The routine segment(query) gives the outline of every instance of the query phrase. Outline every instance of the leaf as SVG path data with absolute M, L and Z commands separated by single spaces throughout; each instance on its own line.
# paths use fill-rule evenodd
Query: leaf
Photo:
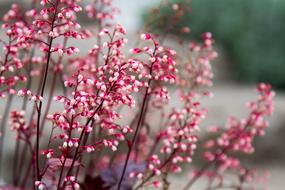
M 124 163 L 122 163 L 113 168 L 107 168 L 102 171 L 101 170 L 100 176 L 104 183 L 104 186 L 109 186 L 111 190 L 116 190 L 118 187 L 119 181 L 121 177 L 124 167 Z M 121 190 L 131 190 L 134 185 L 136 181 L 136 178 L 130 178 L 129 176 L 131 172 L 143 173 L 145 171 L 146 167 L 146 163 L 135 163 L 134 161 L 130 161 L 127 166 L 123 180 L 121 184 Z
M 47 162 L 46 170 L 45 173 L 44 178 L 51 183 L 56 181 L 56 177 L 55 172 L 56 174 L 57 170 L 61 168 L 63 164 L 64 160 L 65 159 L 54 158 L 50 158 Z M 72 159 L 67 158 L 65 162 L 64 167 L 71 167 L 72 161 Z M 74 162 L 74 167 L 82 165 L 77 161 Z
M 54 158 L 52 158 L 48 160 L 48 167 L 54 168 L 58 167 L 62 167 L 64 160 L 65 159 Z M 68 158 L 67 158 L 65 162 L 64 167 L 70 167 L 72 164 L 72 159 Z M 74 164 L 74 166 L 80 166 L 80 163 L 77 161 L 75 161 Z
M 93 189 L 100 190 L 110 190 L 110 187 L 106 187 L 106 186 L 100 176 L 93 177 L 89 175 L 88 174 L 85 178 L 84 182 L 80 185 L 82 189 L 83 190 L 95 190 Z

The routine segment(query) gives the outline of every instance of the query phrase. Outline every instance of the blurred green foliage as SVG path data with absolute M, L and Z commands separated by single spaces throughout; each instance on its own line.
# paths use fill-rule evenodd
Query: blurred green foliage
M 246 81 L 258 81 L 269 82 L 276 87 L 285 87 L 285 0 L 192 0 L 190 4 L 191 10 L 186 12 L 179 22 L 171 29 L 170 33 L 177 34 L 178 27 L 188 26 L 193 29 L 191 33 L 184 36 L 186 38 L 193 38 L 198 39 L 200 33 L 208 31 L 212 32 L 216 41 L 224 47 L 232 63 L 233 73 L 237 80 Z M 169 24 L 169 18 L 174 12 L 171 8 L 161 6 L 159 12 L 165 16 L 160 17 L 158 13 L 147 13 L 145 17 L 147 19 L 155 17 L 159 17 L 160 22 L 152 22 L 151 28 L 164 32 Z M 171 0 L 172 3 L 180 3 L 184 0 Z

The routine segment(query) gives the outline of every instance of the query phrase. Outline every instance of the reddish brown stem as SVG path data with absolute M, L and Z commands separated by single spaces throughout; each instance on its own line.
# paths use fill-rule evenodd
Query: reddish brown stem
M 167 165 L 172 159 L 175 155 L 177 151 L 177 149 L 174 149 L 170 156 L 165 161 L 159 168 L 161 171 L 166 165 L 167 167 Z M 134 189 L 134 190 L 138 190 L 140 188 L 153 177 L 156 175 L 153 173 L 146 178 L 135 188 Z
M 66 176 L 69 176 L 71 173 L 73 168 L 78 155 L 79 149 L 79 148 L 81 145 L 84 135 L 85 131 L 83 129 L 82 131 L 79 138 L 79 144 L 78 142 L 79 146 L 76 148 L 72 161 L 71 166 L 70 166 L 68 171 L 67 172 Z M 98 106 L 93 115 L 95 115 L 101 108 L 104 102 L 104 99 L 99 106 Z M 92 120 L 93 117 L 90 117 L 86 123 L 86 126 L 89 125 L 89 124 Z M 57 188 L 57 190 L 64 189 L 65 183 L 65 181 L 62 186 L 62 187 L 61 189 L 59 185 Z
M 48 97 L 47 106 L 45 110 L 45 113 L 44 113 L 40 128 L 40 133 L 44 132 L 43 131 L 46 119 L 46 117 L 50 109 L 51 103 L 55 89 L 56 85 L 57 78 L 59 73 L 56 71 L 52 76 L 52 80 L 51 85 L 50 92 Z M 56 66 L 60 64 L 61 64 L 63 57 L 64 56 L 60 56 L 57 61 Z M 63 41 L 63 48 L 65 48 L 67 44 L 67 38 L 65 37 Z
M 6 126 L 5 126 L 7 122 L 7 120 L 9 116 L 9 112 L 10 110 L 13 97 L 12 95 L 9 95 L 6 103 L 5 110 L 1 123 L 1 130 L 0 147 L 0 172 L 2 177 L 2 166 L 3 154 L 3 150 L 4 140 L 6 132 Z
M 2 161 L 3 147 L 5 135 L 6 126 L 7 118 L 9 114 L 9 112 L 11 105 L 12 99 L 12 95 L 9 95 L 5 108 L 3 118 L 1 122 L 1 130 L 0 147 L 0 177 L 2 177 Z M 10 37 L 9 38 L 9 47 L 6 54 L 5 55 L 4 64 L 3 62 L 2 66 L 6 66 L 7 62 L 8 64 L 8 60 L 10 53 L 10 48 L 12 41 Z M 1 71 L 0 74 L 1 77 L 4 72 L 5 71 L 3 71 Z
M 186 185 L 183 189 L 183 190 L 187 190 L 191 188 L 194 183 L 202 176 L 207 169 L 208 169 L 219 160 L 218 159 L 219 156 L 216 156 L 214 160 L 206 164 L 199 170 L 198 174 L 193 177 Z M 225 154 L 231 146 L 234 141 L 238 140 L 243 133 L 241 131 L 239 134 L 232 139 L 231 144 L 230 142 L 228 146 L 227 146 L 222 149 L 219 155 Z M 244 128 L 245 131 L 248 127 L 250 127 L 249 123 L 247 123 Z
M 64 160 L 62 164 L 60 173 L 58 182 L 57 187 L 58 190 L 60 188 L 61 180 L 63 176 L 63 173 L 64 169 L 68 154 L 69 150 L 69 147 L 68 147 L 64 157 Z M 73 124 L 74 117 L 73 115 L 70 122 L 70 126 L 74 125 Z M 71 137 L 72 130 L 71 127 L 69 131 L 69 135 L 68 139 L 72 138 Z
M 66 176 L 69 176 L 71 173 L 73 168 L 78 155 L 79 149 L 82 143 L 85 131 L 83 129 L 80 135 L 78 144 L 79 144 L 75 151 L 72 161 L 71 165 L 68 170 Z M 89 124 L 93 119 L 95 115 L 96 114 L 97 114 L 103 105 L 105 100 L 103 99 L 96 109 L 95 110 L 92 116 L 88 118 L 88 120 L 86 122 L 85 126 L 88 126 Z M 108 90 L 107 96 L 111 93 L 116 83 L 116 80 L 111 86 L 109 92 Z M 62 186 L 62 188 L 58 188 L 57 190 L 64 189 L 65 185 L 65 181 Z
M 35 154 L 36 158 L 36 178 L 39 182 L 41 180 L 39 162 L 39 147 L 40 129 L 41 114 L 42 108 L 42 101 L 40 101 L 39 104 L 38 108 L 39 108 L 38 112 L 36 128 L 36 150 Z M 45 67 L 44 76 L 41 88 L 40 95 L 42 98 L 44 95 L 44 94 L 47 78 L 50 60 L 51 58 L 51 50 L 54 38 L 50 36 L 49 41 L 49 46 L 47 55 L 47 59 Z M 49 31 L 53 31 L 56 18 L 57 14 L 57 10 L 59 2 L 59 0 L 57 0 L 55 6 L 55 12 L 52 19 L 51 26 L 51 30 Z
M 19 179 L 21 178 L 22 171 L 25 165 L 26 152 L 28 148 L 28 146 L 26 142 L 24 146 L 22 149 L 22 151 L 20 155 L 20 162 L 18 171 Z M 29 122 L 29 126 L 32 126 L 33 124 L 33 119 L 35 114 L 36 106 L 33 106 L 30 117 Z M 40 92 L 41 86 L 44 76 L 42 75 L 41 75 L 40 80 L 38 84 L 37 90 L 37 94 L 41 93 Z M 27 168 L 27 172 L 26 170 L 25 174 L 29 175 L 31 171 L 31 168 Z M 33 159 L 32 159 L 29 161 L 33 164 L 34 164 Z M 44 67 L 42 67 L 41 72 L 44 72 Z M 27 182 L 23 181 L 22 184 L 24 184 Z M 28 129 L 31 130 L 31 128 Z M 34 170 L 33 170 L 34 172 L 36 171 Z M 24 178 L 26 178 L 25 176 Z
M 134 135 L 132 139 L 131 144 L 128 150 L 127 156 L 125 161 L 123 171 L 120 178 L 117 190 L 120 190 L 123 179 L 126 172 L 127 167 L 130 157 L 133 147 L 137 139 L 138 133 L 140 131 L 140 127 L 142 122 L 143 117 L 147 100 L 148 96 L 148 91 L 150 86 L 151 80 L 149 80 L 148 85 L 146 88 L 140 113 L 139 118 L 135 131 Z
M 17 186 L 19 182 L 20 178 L 20 168 L 18 162 L 19 162 L 20 150 L 20 140 L 18 140 L 15 146 L 14 160 L 13 167 L 13 173 L 14 185 Z M 30 62 L 32 57 L 33 57 L 34 53 L 34 48 L 31 53 L 29 61 L 26 63 L 28 63 L 28 67 L 24 67 L 26 68 L 27 78 L 27 80 L 26 89 L 30 89 L 32 82 L 32 77 L 30 76 L 30 72 L 32 69 L 32 63 Z M 23 100 L 22 109 L 22 110 L 26 111 L 27 107 L 27 105 L 28 97 L 25 96 Z
M 51 103 L 55 88 L 56 84 L 57 76 L 59 74 L 55 73 L 54 73 L 52 77 L 51 87 L 50 90 L 47 103 L 47 106 L 43 115 L 42 121 L 40 127 L 40 133 L 41 135 L 44 129 L 44 125 L 46 120 L 46 117 L 50 109 Z

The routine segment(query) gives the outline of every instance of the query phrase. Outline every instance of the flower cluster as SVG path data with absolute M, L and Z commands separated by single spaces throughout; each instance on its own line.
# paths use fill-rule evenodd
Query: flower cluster
M 250 110 L 249 115 L 244 119 L 239 119 L 232 117 L 229 118 L 226 124 L 226 129 L 214 127 L 213 126 L 210 130 L 211 133 L 216 134 L 217 138 L 209 140 L 204 143 L 204 147 L 206 150 L 204 153 L 204 157 L 208 163 L 213 163 L 216 167 L 215 169 L 219 172 L 213 172 L 210 170 L 204 174 L 211 178 L 212 181 L 218 178 L 229 170 L 236 172 L 240 179 L 243 179 L 243 183 L 250 182 L 252 177 L 248 177 L 252 174 L 251 170 L 244 166 L 242 164 L 237 154 L 238 153 L 252 154 L 254 151 L 254 147 L 253 143 L 256 137 L 265 135 L 265 128 L 268 127 L 268 122 L 265 117 L 271 116 L 273 111 L 273 103 L 274 93 L 271 89 L 271 85 L 260 83 L 257 89 L 259 96 L 256 101 L 252 101 L 247 104 Z M 200 175 L 199 173 L 195 175 Z
M 18 140 L 22 140 L 26 141 L 27 139 L 25 138 L 29 138 L 31 135 L 30 133 L 31 131 L 25 120 L 25 112 L 23 111 L 12 110 L 10 114 L 10 122 L 11 130 L 16 131 Z
M 266 117 L 271 115 L 273 110 L 273 104 L 274 92 L 271 91 L 271 87 L 267 84 L 261 83 L 257 88 L 259 95 L 258 99 L 256 101 L 252 101 L 248 103 L 249 108 L 250 112 L 247 118 L 240 120 L 234 117 L 230 117 L 226 125 L 227 130 L 221 133 L 219 137 L 214 142 L 213 140 L 206 142 L 205 147 L 210 148 L 216 146 L 220 147 L 214 151 L 216 152 L 205 152 L 205 156 L 209 162 L 210 161 L 217 160 L 224 164 L 225 169 L 232 166 L 235 167 L 237 163 L 237 159 L 231 159 L 227 154 L 227 152 L 240 152 L 244 153 L 249 154 L 254 152 L 254 148 L 253 143 L 255 137 L 265 135 L 265 129 L 268 125 L 268 120 L 267 122 Z M 213 131 L 213 132 L 217 133 L 222 132 L 218 129 Z
M 2 29 L 4 30 L 8 40 L 7 41 L 2 39 L 0 41 L 3 45 L 4 52 L 4 56 L 0 58 L 1 63 L 0 70 L 0 97 L 4 97 L 7 91 L 9 95 L 10 94 L 15 94 L 16 92 L 14 88 L 19 81 L 23 82 L 27 81 L 25 75 L 19 73 L 25 63 L 25 59 L 21 59 L 20 56 L 22 52 L 26 55 L 27 51 L 31 44 L 27 41 L 22 41 L 21 39 L 23 35 L 29 31 L 29 26 L 22 18 L 23 12 L 19 6 L 15 4 L 13 4 L 8 12 L 3 16 L 3 20 Z
M 115 14 L 119 13 L 119 10 L 112 6 L 112 1 L 114 0 L 92 0 L 92 2 L 85 6 L 85 9 L 89 18 L 97 20 L 100 24 L 100 22 L 105 22 L 109 20 L 113 20 Z
M 186 86 L 189 88 L 194 88 L 198 86 L 202 87 L 203 86 L 212 86 L 213 82 L 212 81 L 214 75 L 213 74 L 212 70 L 211 61 L 215 59 L 217 57 L 217 53 L 213 48 L 214 41 L 211 33 L 207 32 L 207 33 L 202 34 L 202 38 L 203 42 L 201 45 L 196 42 L 191 41 L 190 43 L 189 41 L 189 46 L 190 58 L 186 60 L 186 64 L 181 65 L 182 69 L 181 67 L 180 73 L 181 71 L 180 77 L 178 81 L 178 84 L 182 86 Z

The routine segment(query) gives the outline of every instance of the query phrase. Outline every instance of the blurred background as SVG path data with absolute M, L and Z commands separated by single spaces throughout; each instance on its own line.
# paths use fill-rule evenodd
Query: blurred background
M 239 117 L 245 116 L 245 102 L 254 99 L 256 96 L 254 89 L 256 83 L 261 81 L 272 83 L 276 92 L 276 100 L 274 116 L 270 119 L 271 123 L 266 136 L 257 142 L 256 154 L 252 157 L 245 158 L 251 163 L 255 163 L 259 167 L 263 169 L 268 169 L 271 174 L 269 181 L 271 189 L 276 190 L 284 190 L 285 181 L 285 105 L 285 0 L 191 0 L 188 12 L 183 15 L 181 20 L 177 23 L 177 27 L 188 26 L 192 31 L 188 34 L 178 36 L 182 40 L 188 40 L 190 39 L 199 40 L 201 33 L 209 31 L 213 33 L 214 39 L 216 40 L 215 47 L 219 53 L 219 57 L 213 64 L 215 77 L 212 91 L 215 97 L 205 102 L 209 109 L 207 124 L 224 124 L 228 115 L 233 115 Z M 114 0 L 114 6 L 120 9 L 121 13 L 116 17 L 115 21 L 126 27 L 129 37 L 130 45 L 134 44 L 135 36 L 145 22 L 156 17 L 155 12 L 150 11 L 151 8 L 157 7 L 161 0 Z M 158 33 L 164 33 L 167 29 L 167 22 L 173 11 L 171 8 L 164 8 L 162 6 L 160 11 L 165 15 L 162 20 L 151 25 L 150 28 Z M 24 4 L 31 1 L 21 0 L 0 0 L 0 15 L 2 16 L 9 8 L 13 2 Z M 89 41 L 79 44 L 82 53 L 87 52 L 88 48 L 93 46 L 95 41 Z M 79 18 L 90 28 L 94 27 L 93 23 L 85 22 L 85 18 Z M 178 34 L 175 30 L 169 30 L 173 37 Z M 170 0 L 179 4 L 182 0 Z M 3 38 L 3 31 L 0 31 L 0 38 Z

